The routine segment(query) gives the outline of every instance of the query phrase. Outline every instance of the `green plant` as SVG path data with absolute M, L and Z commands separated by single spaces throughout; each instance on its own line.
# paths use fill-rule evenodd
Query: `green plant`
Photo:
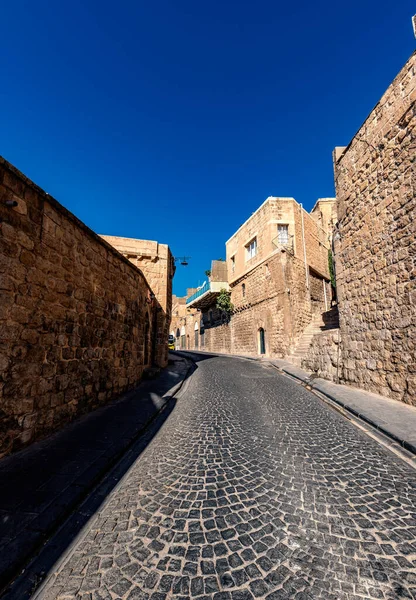
M 231 301 L 231 293 L 224 289 L 221 289 L 217 299 L 216 307 L 228 316 L 232 314 L 234 307 Z
M 335 270 L 334 269 L 333 257 L 331 249 L 328 249 L 328 266 L 330 275 L 331 283 L 334 289 L 336 288 Z
M 206 276 L 209 277 L 211 276 L 211 270 L 206 270 L 205 273 Z
M 220 259 L 215 259 L 220 262 L 225 262 L 225 259 L 223 258 L 218 258 Z

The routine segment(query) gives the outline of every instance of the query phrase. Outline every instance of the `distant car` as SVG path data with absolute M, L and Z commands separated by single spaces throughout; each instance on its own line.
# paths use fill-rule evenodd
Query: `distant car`
M 175 339 L 173 335 L 169 335 L 168 342 L 168 349 L 171 350 L 175 350 Z

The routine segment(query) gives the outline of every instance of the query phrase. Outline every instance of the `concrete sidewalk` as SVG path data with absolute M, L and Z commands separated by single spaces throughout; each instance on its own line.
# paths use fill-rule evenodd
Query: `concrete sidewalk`
M 346 410 L 370 424 L 383 433 L 397 442 L 406 449 L 416 455 L 416 407 L 357 388 L 349 386 L 336 384 L 327 380 L 312 377 L 309 373 L 285 360 L 271 359 L 267 360 L 284 373 L 288 374 L 306 384 L 311 388 L 323 394 L 341 406 Z
M 19 452 L 3 459 L 0 464 L 0 594 L 34 554 L 83 500 L 104 476 L 116 463 L 178 390 L 192 368 L 189 362 L 178 356 L 170 356 L 169 366 L 155 379 L 143 381 L 137 388 L 119 399 L 84 416 L 62 430 Z

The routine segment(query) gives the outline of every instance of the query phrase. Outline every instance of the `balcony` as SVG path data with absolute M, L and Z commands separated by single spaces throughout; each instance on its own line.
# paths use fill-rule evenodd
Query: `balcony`
M 287 235 L 279 235 L 271 241 L 275 250 L 276 249 L 280 248 L 280 249 L 288 252 L 293 255 L 294 253 L 294 235 L 290 235 L 286 234 Z
M 229 287 L 227 282 L 210 281 L 206 283 L 186 300 L 186 306 L 189 308 L 197 308 L 202 310 L 206 308 L 211 305 L 222 289 L 229 291 Z

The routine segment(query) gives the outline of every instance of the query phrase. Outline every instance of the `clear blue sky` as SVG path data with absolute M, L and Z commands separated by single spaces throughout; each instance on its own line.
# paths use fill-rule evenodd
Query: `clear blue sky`
M 352 0 L 347 3 L 324 0 L 288 2 L 253 0 L 199 2 L 194 0 L 153 2 L 119 0 L 23 1 L 4 2 L 1 11 L 1 138 L 0 153 L 98 233 L 158 240 L 170 245 L 175 256 L 192 256 L 189 267 L 178 267 L 173 290 L 181 296 L 187 287 L 201 283 L 212 258 L 225 257 L 224 242 L 268 195 L 293 196 L 309 210 L 317 198 L 334 195 L 331 152 L 335 145 L 346 145 L 416 46 L 410 22 L 416 7 L 411 0 Z

